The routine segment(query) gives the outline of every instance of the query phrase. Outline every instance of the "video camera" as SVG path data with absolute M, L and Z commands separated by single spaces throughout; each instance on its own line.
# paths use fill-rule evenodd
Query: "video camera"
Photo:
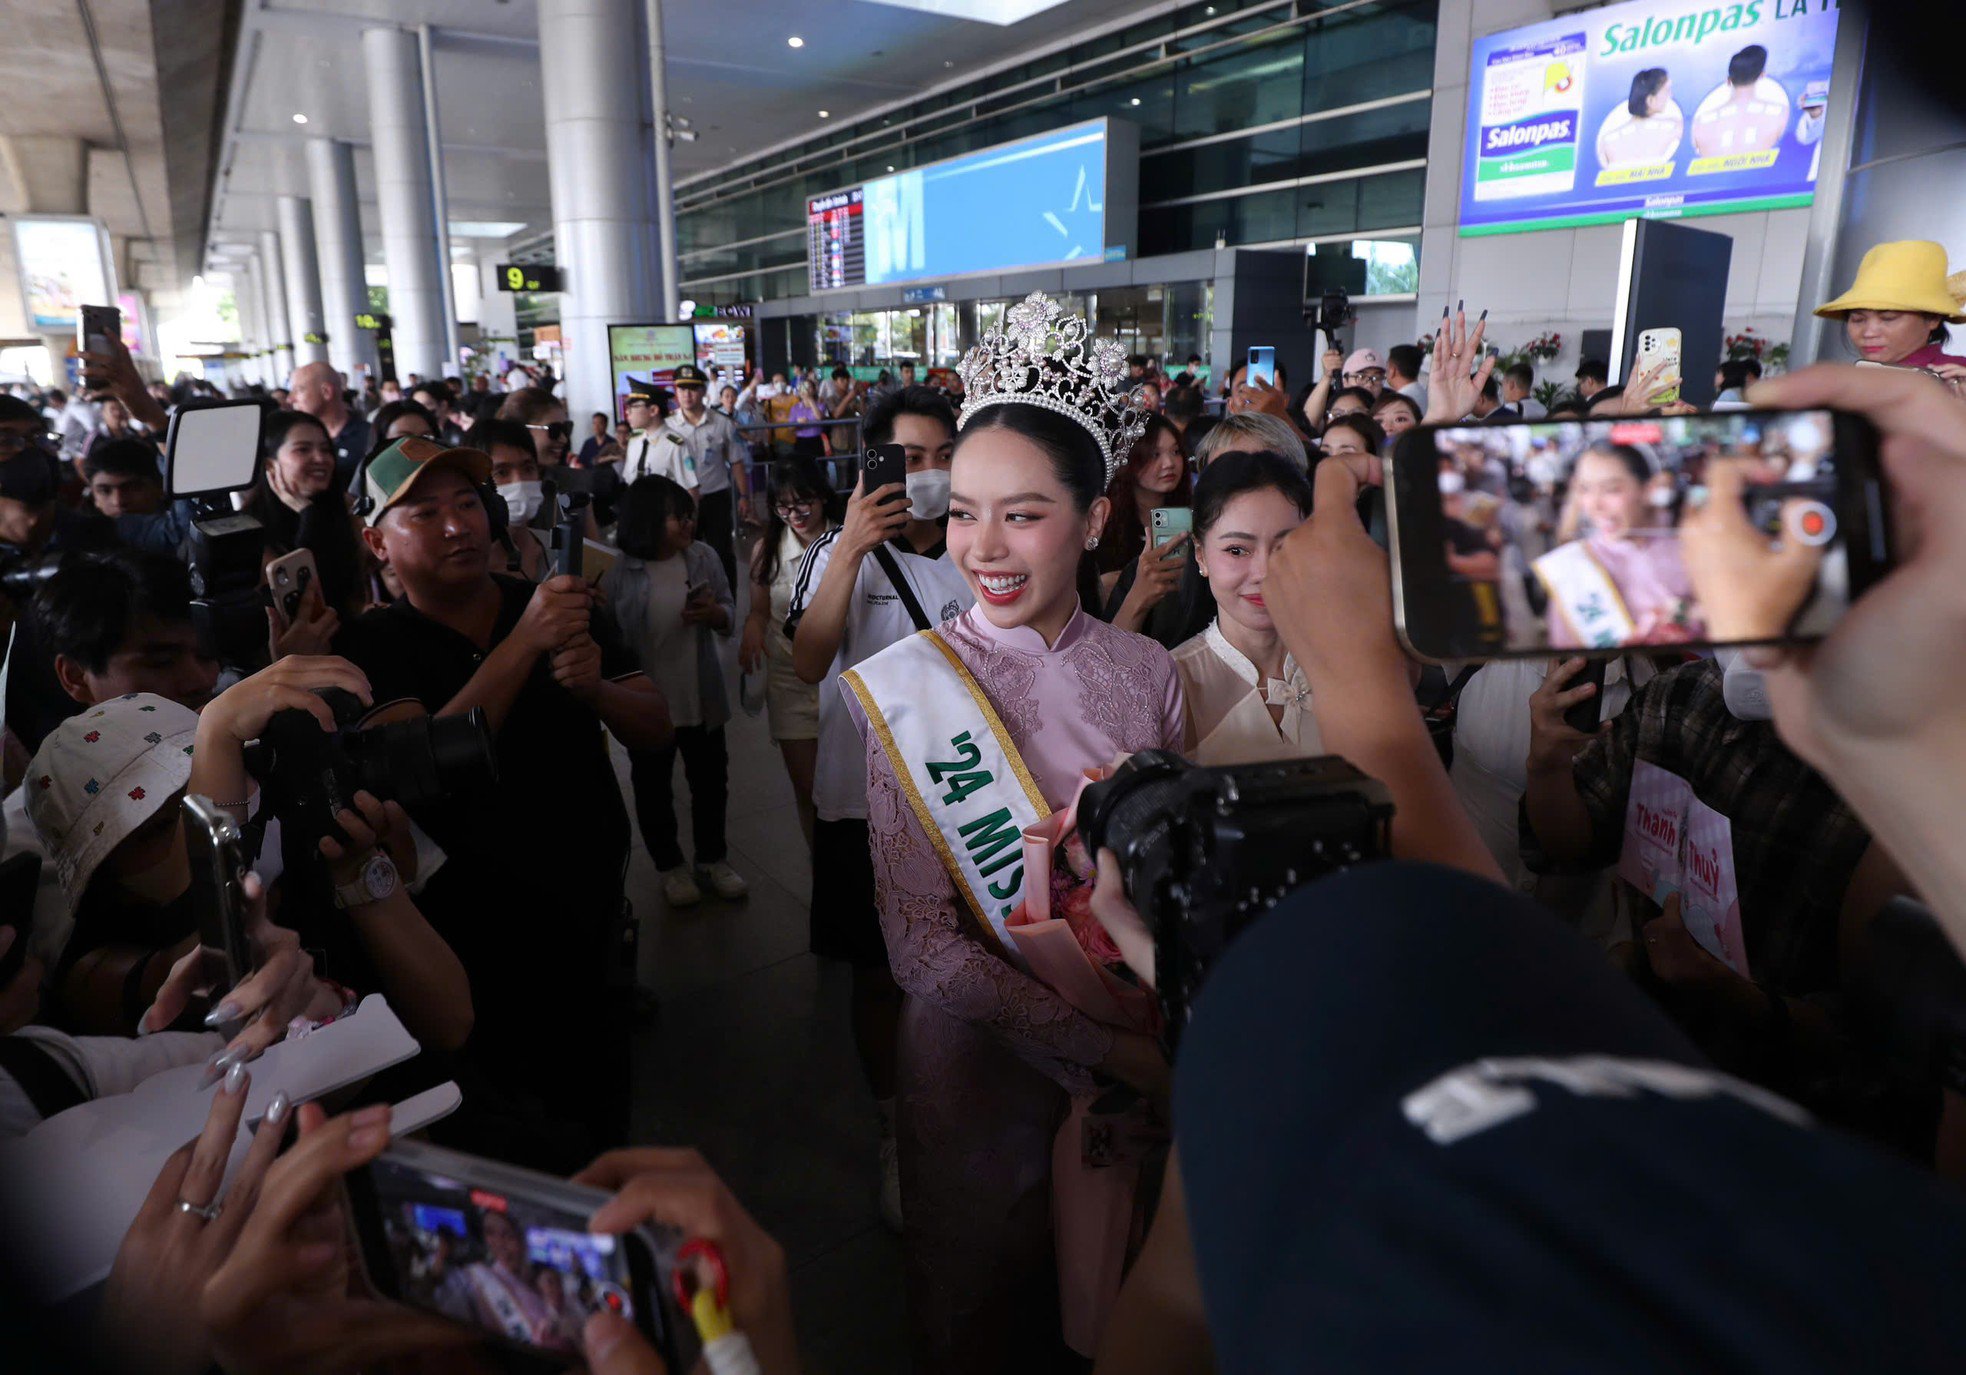
M 1164 1044 L 1172 1055 L 1194 998 L 1219 955 L 1240 932 L 1287 894 L 1322 875 L 1386 856 L 1393 808 L 1387 788 L 1336 756 L 1227 767 L 1197 767 L 1168 751 L 1148 750 L 1127 760 L 1112 777 L 1086 787 L 1077 807 L 1078 825 L 1091 854 L 1110 848 L 1118 858 L 1126 892 L 1154 938 Z
M 251 487 L 258 473 L 263 409 L 256 400 L 188 403 L 173 413 L 167 437 L 164 478 L 170 497 L 194 502 L 186 550 L 193 590 L 192 619 L 202 653 L 229 667 L 254 665 L 264 658 L 267 631 L 264 601 L 259 592 L 264 551 L 264 531 L 258 519 L 232 508 L 231 494 Z
M 490 728 L 483 709 L 474 708 L 461 716 L 416 719 L 364 728 L 356 726 L 364 710 L 358 698 L 344 690 L 329 688 L 318 693 L 329 704 L 339 728 L 330 733 L 306 710 L 290 709 L 275 714 L 245 756 L 246 769 L 265 787 L 268 808 L 312 850 L 323 836 L 343 838 L 333 819 L 337 811 L 352 807 L 356 792 L 365 789 L 377 797 L 413 806 L 490 787 L 497 775 Z

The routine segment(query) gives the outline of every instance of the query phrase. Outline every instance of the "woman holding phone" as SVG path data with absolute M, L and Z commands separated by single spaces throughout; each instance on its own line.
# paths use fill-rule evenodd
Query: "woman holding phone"
M 1186 532 L 1155 535 L 1154 510 L 1172 509 L 1183 514 L 1190 505 L 1193 482 L 1179 430 L 1158 414 L 1147 416 L 1147 427 L 1106 491 L 1115 516 L 1100 548 L 1101 590 L 1104 618 L 1122 630 L 1147 634 L 1169 647 L 1184 640 L 1190 632 L 1179 612 L 1181 601 L 1175 594 L 1190 560 L 1191 538 Z
M 1090 340 L 1087 323 L 1035 292 L 962 361 L 967 400 L 953 462 L 947 551 L 978 599 L 975 606 L 933 631 L 900 640 L 843 675 L 848 705 L 866 743 L 870 844 L 890 965 L 905 995 L 900 1025 L 898 1127 L 911 1322 L 918 1370 L 990 1372 L 1054 1368 L 1059 1357 L 1051 1199 L 1053 1139 L 1070 1097 L 1094 1092 L 1096 1072 L 1155 1096 L 1165 1093 L 1167 1065 L 1152 1038 L 1097 1022 L 1027 971 L 1004 924 L 1031 880 L 1019 863 L 1019 830 L 1072 803 L 1087 775 L 1144 748 L 1180 748 L 1184 721 L 1179 680 L 1164 648 L 1085 614 L 1080 575 L 1109 524 L 1108 484 L 1145 424 L 1127 401 L 1125 353 L 1114 340 Z
M 628 750 L 637 819 L 671 909 L 701 901 L 703 881 L 727 901 L 745 897 L 749 886 L 727 861 L 726 823 L 728 759 L 724 728 L 731 717 L 715 635 L 730 636 L 733 625 L 733 598 L 716 550 L 695 538 L 695 501 L 673 480 L 657 475 L 636 479 L 618 498 L 617 542 L 622 555 L 603 576 L 599 586 L 643 668 L 665 696 L 675 727 L 675 741 L 664 748 Z M 693 867 L 685 862 L 679 842 L 673 791 L 674 766 L 680 754 L 689 786 L 694 849 Z
M 1269 558 L 1285 537 L 1308 518 L 1312 503 L 1312 484 L 1293 462 L 1278 453 L 1227 453 L 1209 467 L 1195 486 L 1194 529 L 1197 571 L 1207 584 L 1216 615 L 1206 630 L 1173 651 L 1186 705 L 1184 753 L 1198 764 L 1216 766 L 1317 755 L 1322 750 L 1305 675 L 1286 651 L 1262 594 Z

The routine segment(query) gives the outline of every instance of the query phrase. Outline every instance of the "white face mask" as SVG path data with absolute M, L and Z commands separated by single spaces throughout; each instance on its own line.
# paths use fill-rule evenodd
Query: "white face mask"
M 539 481 L 518 481 L 497 486 L 497 491 L 507 505 L 510 523 L 517 525 L 525 524 L 539 511 L 543 498 L 543 484 Z
M 951 480 L 949 471 L 940 469 L 928 469 L 906 475 L 906 492 L 910 499 L 910 515 L 919 520 L 938 520 L 949 512 Z
M 1463 492 L 1465 488 L 1465 480 L 1463 474 L 1457 471 L 1446 471 L 1439 474 L 1438 481 L 1439 491 L 1444 495 L 1451 495 Z
M 1730 714 L 1741 721 L 1763 721 L 1772 719 L 1772 707 L 1768 699 L 1763 674 L 1748 663 L 1742 651 L 1735 649 L 1717 649 L 1714 654 L 1724 669 L 1723 697 Z

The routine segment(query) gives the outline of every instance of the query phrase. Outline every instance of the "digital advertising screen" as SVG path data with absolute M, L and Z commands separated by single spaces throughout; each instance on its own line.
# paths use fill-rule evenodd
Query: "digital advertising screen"
M 87 218 L 18 216 L 11 217 L 26 312 L 31 326 L 38 329 L 75 328 L 80 304 L 105 305 L 114 302 L 105 235 L 99 224 Z
M 1703 6 L 1683 0 L 1631 0 L 1475 40 L 1472 51 L 1460 214 L 1462 236 L 1607 223 L 1638 217 L 1662 218 L 1807 206 L 1813 198 L 1828 101 L 1838 18 L 1837 0 L 1759 0 Z
M 670 386 L 676 367 L 697 362 L 697 333 L 690 323 L 669 325 L 612 325 L 608 326 L 611 374 L 616 418 L 620 418 L 622 397 L 634 390 Z
M 1137 191 L 1137 131 L 1126 122 L 1099 119 L 886 176 L 808 199 L 808 281 L 812 292 L 951 278 L 1001 271 L 1123 259 L 1132 252 Z

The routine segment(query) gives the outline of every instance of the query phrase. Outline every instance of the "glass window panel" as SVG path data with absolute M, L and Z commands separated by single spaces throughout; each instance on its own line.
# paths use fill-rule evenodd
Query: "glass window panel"
M 1300 134 L 1296 128 L 1285 128 L 1234 140 L 1142 158 L 1140 166 L 1140 202 L 1146 203 L 1294 178 L 1300 154 Z
M 1427 157 L 1431 101 L 1421 100 L 1302 125 L 1299 131 L 1302 152 L 1296 164 L 1296 174 L 1306 176 Z
M 1425 188 L 1425 168 L 1385 174 L 1360 182 L 1357 228 L 1363 230 L 1419 224 L 1422 220 Z
M 1298 205 L 1297 236 L 1306 238 L 1351 230 L 1357 227 L 1358 181 L 1339 181 L 1319 184 L 1301 188 L 1295 193 Z
M 1168 141 L 1171 136 L 1175 99 L 1174 79 L 1171 72 L 1163 72 L 1157 75 L 1078 93 L 1071 99 L 1069 123 L 1107 116 L 1126 119 L 1138 126 L 1141 145 Z
M 1294 34 L 1280 41 L 1266 42 L 1199 61 L 1179 73 L 1172 136 L 1177 139 L 1221 133 L 1298 116 L 1311 107 L 1301 104 L 1301 87 L 1306 55 L 1304 41 Z

